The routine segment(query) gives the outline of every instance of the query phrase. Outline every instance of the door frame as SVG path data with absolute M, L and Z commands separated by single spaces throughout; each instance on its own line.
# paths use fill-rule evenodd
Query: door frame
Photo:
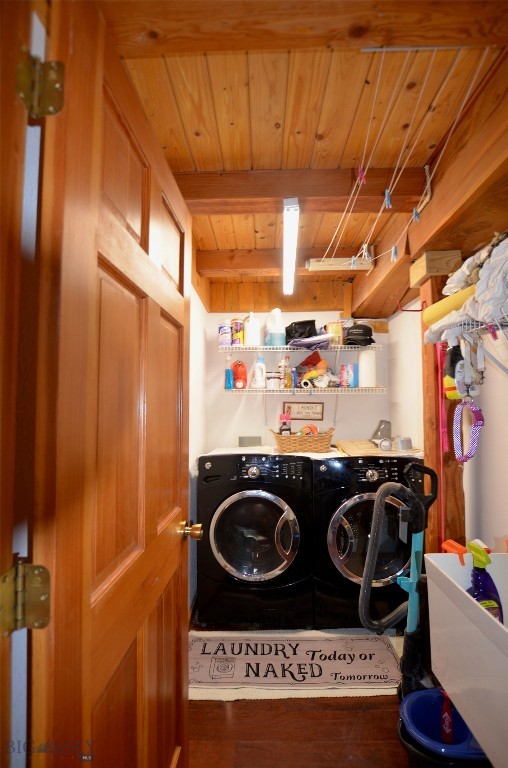
M 19 331 L 21 252 L 21 232 L 24 160 L 27 113 L 16 92 L 16 68 L 21 48 L 29 49 L 31 4 L 2 0 L 0 8 L 1 62 L 1 109 L 2 119 L 0 160 L 2 169 L 0 177 L 0 355 L 1 446 L 0 487 L 0 574 L 4 574 L 13 564 L 13 541 L 14 476 L 16 439 L 17 377 Z M 0 640 L 0 762 L 6 757 L 5 751 L 11 739 L 11 637 L 1 635 Z

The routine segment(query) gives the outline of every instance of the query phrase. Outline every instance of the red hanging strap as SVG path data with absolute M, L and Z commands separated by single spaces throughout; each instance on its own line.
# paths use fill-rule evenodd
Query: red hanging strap
M 447 426 L 447 417 L 444 390 L 444 385 L 443 381 L 447 350 L 448 346 L 447 343 L 440 343 L 436 345 L 436 349 L 438 372 L 438 391 L 440 403 L 440 408 L 439 423 L 441 442 L 441 455 L 449 451 L 449 442 Z
M 440 447 L 439 456 L 439 466 L 441 478 L 444 478 L 444 453 L 449 451 L 449 445 L 447 425 L 447 417 L 444 387 L 444 371 L 448 346 L 447 343 L 439 343 L 436 347 L 438 374 L 438 393 L 440 401 L 439 412 Z M 438 524 L 440 541 L 442 542 L 446 539 L 445 532 L 445 485 L 443 480 L 440 490 L 440 511 Z

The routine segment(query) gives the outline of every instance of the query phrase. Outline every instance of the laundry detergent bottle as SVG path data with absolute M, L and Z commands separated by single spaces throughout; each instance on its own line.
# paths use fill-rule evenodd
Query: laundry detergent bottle
M 253 367 L 251 372 L 250 387 L 253 389 L 266 389 L 266 368 L 264 358 L 265 356 L 259 355 Z
M 492 615 L 503 624 L 503 612 L 500 597 L 498 591 L 492 578 L 486 569 L 486 566 L 491 563 L 491 559 L 483 547 L 473 542 L 468 542 L 467 547 L 473 556 L 473 565 L 471 577 L 471 587 L 466 591 L 476 600 Z

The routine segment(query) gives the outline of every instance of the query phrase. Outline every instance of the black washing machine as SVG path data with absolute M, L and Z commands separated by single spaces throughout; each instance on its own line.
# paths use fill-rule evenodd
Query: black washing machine
M 313 534 L 314 621 L 316 629 L 329 628 L 361 627 L 358 610 L 359 595 L 369 538 L 376 490 L 387 481 L 408 485 L 402 472 L 408 463 L 419 464 L 423 460 L 404 457 L 385 457 L 373 456 L 317 459 L 313 461 Z M 407 595 L 396 583 L 397 576 L 409 573 L 411 550 L 410 535 L 406 544 L 404 529 L 399 527 L 399 509 L 403 502 L 389 496 L 385 506 L 386 513 L 370 603 L 370 614 L 373 619 L 382 618 L 407 599 Z M 412 477 L 417 487 L 422 485 L 424 477 L 412 469 Z
M 310 458 L 285 455 L 253 454 L 212 454 L 198 457 L 197 520 L 203 525 L 203 538 L 197 546 L 197 596 L 193 625 L 214 628 L 310 628 L 313 621 L 313 592 L 311 572 L 312 546 L 312 464 Z

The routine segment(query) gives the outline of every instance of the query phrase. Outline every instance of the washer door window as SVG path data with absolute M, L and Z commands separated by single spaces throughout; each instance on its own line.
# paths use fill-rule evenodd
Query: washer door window
M 230 496 L 218 507 L 211 521 L 210 534 L 211 548 L 216 559 L 227 572 L 239 579 L 250 582 L 269 581 L 285 571 L 293 560 L 298 550 L 300 536 L 298 523 L 295 515 L 289 506 L 278 496 L 261 490 L 248 490 Z
M 366 493 L 352 497 L 343 503 L 335 512 L 328 527 L 327 540 L 328 552 L 336 568 L 346 577 L 352 581 L 361 584 L 362 580 L 372 521 L 375 493 Z M 399 539 L 399 522 L 398 509 L 404 504 L 394 497 L 390 496 L 386 500 L 382 536 L 374 576 L 373 586 L 382 586 L 396 581 L 397 577 L 410 569 L 410 545 Z

